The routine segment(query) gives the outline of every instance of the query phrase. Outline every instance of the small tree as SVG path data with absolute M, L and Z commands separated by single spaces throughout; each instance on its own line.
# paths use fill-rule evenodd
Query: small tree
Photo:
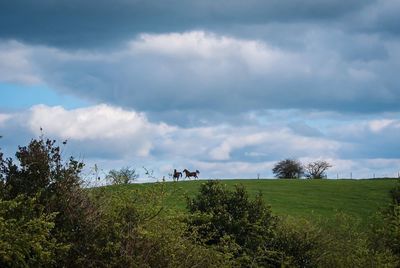
M 107 176 L 106 175 L 106 179 L 111 181 L 112 184 L 126 184 L 130 183 L 138 178 L 139 176 L 135 169 L 132 169 L 128 167 L 124 167 L 119 170 L 110 170 Z
M 298 160 L 292 159 L 284 159 L 286 160 L 279 161 L 274 167 L 272 171 L 277 178 L 284 178 L 293 179 L 300 178 L 303 174 L 304 170 L 302 164 Z
M 322 161 L 318 161 L 312 162 L 310 163 L 305 166 L 306 173 L 306 177 L 312 179 L 321 179 L 326 177 L 325 171 L 331 167 L 332 167 L 332 165 L 326 161 L 324 161 L 320 160 Z

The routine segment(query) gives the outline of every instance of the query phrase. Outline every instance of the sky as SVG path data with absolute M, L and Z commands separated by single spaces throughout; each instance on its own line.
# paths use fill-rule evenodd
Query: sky
M 397 176 L 400 169 L 400 19 L 400 1 L 396 0 L 283 0 L 202 0 L 141 0 L 87 1 L 16 0 L 0 2 L 0 136 L 0 148 L 10 157 L 20 146 L 43 134 L 49 138 L 69 141 L 63 152 L 67 156 L 72 155 L 85 162 L 88 171 L 96 165 L 102 172 L 127 166 L 136 169 L 146 182 L 143 166 L 153 171 L 156 177 L 168 176 L 174 169 L 200 170 L 200 178 L 271 178 L 273 165 L 282 159 L 293 158 L 306 163 L 324 159 L 333 165 L 328 171 L 329 178 L 363 178 Z

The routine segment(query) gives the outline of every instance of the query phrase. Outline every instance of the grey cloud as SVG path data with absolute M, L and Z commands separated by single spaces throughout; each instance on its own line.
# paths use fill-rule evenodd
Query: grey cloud
M 296 133 L 303 136 L 314 137 L 322 137 L 323 135 L 323 133 L 319 130 L 316 128 L 309 126 L 307 123 L 299 121 L 298 122 L 294 122 L 289 124 L 289 127 Z
M 395 1 L 382 0 L 372 1 L 269 1 L 253 0 L 249 2 L 220 0 L 216 1 L 115 1 L 111 4 L 107 1 L 43 1 L 17 1 L 0 3 L 0 24 L 8 26 L 0 28 L 0 37 L 26 40 L 25 45 L 21 45 L 11 53 L 7 49 L 7 45 L 1 47 L 6 60 L 0 64 L 0 69 L 9 70 L 0 79 L 7 81 L 27 83 L 44 83 L 54 89 L 98 103 L 104 102 L 147 112 L 152 119 L 182 125 L 198 125 L 227 120 L 227 113 L 232 118 L 239 118 L 251 111 L 274 109 L 309 109 L 361 113 L 379 113 L 383 111 L 395 111 L 399 110 L 400 92 L 397 81 L 400 58 L 400 47 L 397 39 L 390 39 L 374 33 L 396 22 L 393 16 L 400 7 Z M 163 39 L 161 43 L 149 50 L 137 34 L 144 32 L 180 32 L 183 38 L 197 28 L 210 30 L 216 34 L 200 39 L 200 43 L 212 41 L 203 54 L 195 52 L 202 49 L 190 42 L 173 51 L 161 51 L 174 40 Z M 41 43 L 46 46 L 30 46 L 29 42 Z M 228 38 L 232 44 L 223 46 L 224 38 Z M 218 46 L 210 55 L 207 49 Z M 9 63 L 22 62 L 23 66 Z
M 398 37 L 400 33 L 400 23 L 398 19 L 398 15 L 400 11 L 400 6 L 399 1 L 395 0 L 379 0 L 371 4 L 352 16 L 350 16 L 342 23 L 346 23 L 345 27 L 354 31 L 378 34 L 378 35 L 392 37 Z
M 340 127 L 335 128 L 327 135 L 331 138 L 347 144 L 347 146 L 343 146 L 339 152 L 340 157 L 350 159 L 358 158 L 373 159 L 377 158 L 392 159 L 396 159 L 400 158 L 400 145 L 397 138 L 400 136 L 400 122 L 397 115 L 394 119 L 381 119 L 367 120 L 350 123 Z
M 305 36 L 303 42 L 305 47 L 299 51 L 278 48 L 263 41 L 228 37 L 205 32 L 191 32 L 156 35 L 144 35 L 126 43 L 123 47 L 109 51 L 92 51 L 82 50 L 74 52 L 40 46 L 28 46 L 13 42 L 3 45 L 4 54 L 14 55 L 16 49 L 21 56 L 20 61 L 27 62 L 30 66 L 23 66 L 23 70 L 34 70 L 34 76 L 54 89 L 99 103 L 107 103 L 148 112 L 153 120 L 166 121 L 173 124 L 190 125 L 213 123 L 225 120 L 228 114 L 239 117 L 252 111 L 276 109 L 304 109 L 324 111 L 337 111 L 351 113 L 377 113 L 391 111 L 398 111 L 400 98 L 397 71 L 400 67 L 400 47 L 397 41 L 381 42 L 374 38 L 363 36 L 350 37 L 345 34 L 335 31 L 330 32 L 320 29 Z
M 141 32 L 151 32 L 156 33 L 176 31 L 185 31 L 193 29 L 207 29 L 213 31 L 223 28 L 229 28 L 235 25 L 258 24 L 265 24 L 273 22 L 296 22 L 309 21 L 324 22 L 337 20 L 350 13 L 355 13 L 374 2 L 363 0 L 340 1 L 330 0 L 285 1 L 275 0 L 265 1 L 261 0 L 241 1 L 237 0 L 233 1 L 220 0 L 192 1 L 167 0 L 161 1 L 150 0 L 144 1 L 139 0 L 131 1 L 122 0 L 112 1 L 83 1 L 73 0 L 56 2 L 47 0 L 32 1 L 14 0 L 16 1 L 1 1 L 0 6 L 0 34 L 0 38 L 21 40 L 25 42 L 30 42 L 61 47 L 77 48 L 82 47 L 106 47 L 130 38 Z
M 21 116 L 14 116 L 0 125 L 0 136 L 3 136 L 0 140 L 0 150 L 4 153 L 6 157 L 14 157 L 15 152 L 18 148 L 18 145 L 24 145 L 28 143 L 34 137 L 28 127 L 24 126 L 25 122 L 25 115 Z

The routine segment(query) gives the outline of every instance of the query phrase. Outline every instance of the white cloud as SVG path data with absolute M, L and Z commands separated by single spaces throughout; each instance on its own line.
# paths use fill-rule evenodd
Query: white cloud
M 224 36 L 219 36 L 215 34 L 202 31 L 191 31 L 193 32 L 161 34 L 141 34 L 138 39 L 130 42 L 130 47 L 134 53 L 141 53 L 153 55 L 168 56 L 184 61 L 203 61 L 205 65 L 214 70 L 217 66 L 229 68 L 230 65 L 241 64 L 249 71 L 255 73 L 277 72 L 282 65 L 286 68 L 292 69 L 299 63 L 299 59 L 296 54 L 281 50 L 270 46 L 266 43 L 261 41 L 240 39 Z M 299 70 L 304 69 L 304 64 L 302 67 L 298 66 Z M 292 65 L 286 65 L 291 61 Z
M 339 177 L 349 178 L 351 172 L 354 178 L 369 177 L 395 173 L 400 157 L 392 152 L 398 142 L 398 128 L 392 127 L 397 125 L 398 121 L 388 118 L 377 120 L 355 120 L 343 123 L 347 128 L 351 127 L 358 130 L 354 133 L 343 127 L 338 132 L 346 132 L 346 136 L 340 137 L 329 129 L 326 136 L 315 136 L 300 132 L 283 123 L 274 122 L 258 124 L 237 126 L 226 124 L 202 127 L 186 128 L 173 126 L 163 123 L 153 123 L 142 113 L 103 104 L 89 107 L 69 110 L 59 106 L 50 107 L 43 105 L 34 106 L 30 110 L 19 113 L 0 114 L 0 132 L 4 137 L 3 142 L 9 140 L 7 129 L 12 128 L 14 132 L 22 133 L 28 131 L 25 136 L 29 138 L 40 135 L 39 128 L 42 127 L 46 136 L 59 140 L 68 139 L 71 150 L 74 154 L 82 156 L 85 162 L 102 164 L 106 168 L 119 168 L 113 165 L 140 167 L 145 166 L 155 170 L 157 174 L 166 175 L 174 168 L 200 169 L 203 177 L 219 177 L 223 178 L 242 177 L 272 177 L 271 170 L 275 162 L 285 158 L 298 158 L 304 163 L 320 159 L 327 160 L 334 165 L 327 174 L 334 179 L 338 173 Z M 371 140 L 382 142 L 369 149 Z M 373 126 L 381 131 L 373 132 L 369 126 Z M 351 160 L 349 154 L 356 154 Z M 367 150 L 374 150 L 373 155 Z
M 132 111 L 127 111 L 120 108 L 109 106 L 104 104 L 95 106 L 71 110 L 67 110 L 59 106 L 51 107 L 43 105 L 38 105 L 31 108 L 31 113 L 28 122 L 30 130 L 38 136 L 40 127 L 43 128 L 46 134 L 64 139 L 84 141 L 97 141 L 100 147 L 103 140 L 114 141 L 117 144 L 123 142 L 127 144 L 136 143 L 136 153 L 141 156 L 148 156 L 150 151 L 153 146 L 153 138 L 159 135 L 166 134 L 174 129 L 164 124 L 153 124 L 149 122 L 144 114 L 139 113 Z

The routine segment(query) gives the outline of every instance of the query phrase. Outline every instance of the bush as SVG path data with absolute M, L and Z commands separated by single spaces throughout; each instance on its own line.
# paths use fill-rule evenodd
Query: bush
M 260 194 L 253 200 L 249 199 L 248 194 L 243 186 L 236 186 L 233 191 L 228 190 L 224 185 L 217 181 L 209 181 L 201 185 L 199 194 L 193 199 L 188 198 L 188 208 L 191 216 L 188 223 L 190 227 L 198 232 L 201 239 L 208 245 L 216 247 L 219 251 L 231 254 L 235 258 L 237 262 L 244 266 L 250 266 L 257 263 L 260 264 L 270 260 L 259 258 L 259 254 L 262 254 L 264 248 L 268 247 L 272 240 L 274 226 L 277 219 L 272 216 L 270 208 L 263 201 Z
M 67 163 L 63 163 L 60 152 L 60 147 L 55 145 L 55 140 L 33 139 L 28 146 L 19 147 L 15 155 L 18 164 L 15 164 L 12 158 L 1 159 L 0 164 L 0 178 L 2 179 L 4 187 L 4 198 L 11 199 L 21 194 L 32 197 L 40 193 L 40 196 L 38 201 L 46 205 L 48 200 L 68 192 L 72 189 L 76 189 L 80 184 L 80 180 L 79 175 L 83 167 L 83 163 L 78 162 L 71 157 Z
M 189 215 L 182 215 L 169 211 L 165 204 L 169 194 L 163 182 L 131 192 L 127 186 L 113 198 L 106 196 L 104 188 L 82 189 L 79 175 L 83 165 L 72 158 L 65 162 L 61 161 L 60 148 L 53 141 L 40 139 L 34 140 L 26 147 L 18 147 L 16 164 L 11 158 L 4 159 L 0 151 L 0 266 L 37 267 L 191 267 L 230 267 L 234 266 L 251 267 L 395 267 L 399 265 L 400 243 L 400 208 L 394 196 L 391 207 L 381 218 L 381 224 L 375 228 L 370 237 L 359 229 L 357 220 L 340 213 L 335 221 L 316 226 L 305 220 L 289 218 L 280 219 L 272 215 L 270 208 L 264 203 L 260 194 L 252 200 L 243 186 L 236 186 L 232 191 L 217 181 L 209 181 L 201 185 L 199 193 L 193 198 L 188 198 Z
M 396 186 L 392 189 L 391 188 L 390 195 L 392 199 L 392 203 L 394 204 L 396 204 L 400 205 L 400 179 L 398 180 L 396 181 L 398 181 L 398 185 Z
M 58 243 L 56 239 L 52 238 L 50 233 L 54 226 L 54 220 L 55 214 L 48 214 L 44 213 L 42 205 L 38 205 L 35 198 L 28 198 L 19 196 L 14 199 L 6 201 L 0 199 L 0 267 L 38 267 L 55 266 L 56 255 L 63 254 L 68 250 L 68 246 Z
M 277 258 L 280 261 L 276 264 L 293 267 L 318 267 L 318 259 L 324 254 L 322 248 L 323 245 L 322 238 L 324 234 L 321 228 L 305 219 L 299 218 L 286 217 L 279 220 L 279 224 L 277 224 L 273 245 L 273 248 Z
M 388 208 L 383 211 L 378 215 L 378 219 L 373 226 L 372 241 L 373 247 L 380 249 L 382 248 L 390 250 L 400 261 L 400 195 L 400 186 L 398 185 L 390 191 L 390 195 L 392 199 L 392 201 Z
M 11 200 L 20 195 L 31 197 L 37 197 L 36 202 L 43 207 L 45 213 L 54 215 L 54 227 L 51 231 L 51 237 L 61 243 L 69 246 L 69 250 L 66 255 L 59 255 L 55 256 L 58 264 L 62 266 L 77 266 L 90 265 L 96 257 L 97 251 L 93 250 L 98 235 L 96 227 L 100 219 L 96 209 L 81 186 L 80 174 L 84 164 L 71 158 L 64 163 L 61 157 L 61 150 L 54 140 L 40 138 L 32 140 L 27 146 L 19 146 L 16 155 L 17 165 L 12 158 L 1 159 L 0 172 L 3 183 L 3 200 Z
M 398 267 L 399 263 L 397 258 L 390 251 L 385 248 L 379 248 L 371 246 L 371 241 L 367 231 L 361 231 L 359 219 L 345 214 L 339 213 L 333 221 L 322 223 L 323 229 L 325 234 L 322 236 L 323 244 L 320 249 L 323 254 L 318 261 L 320 267 Z
M 10 158 L 5 159 L 0 155 L 0 266 L 43 267 L 49 266 L 66 267 L 184 267 L 200 265 L 204 267 L 222 267 L 229 266 L 225 255 L 203 245 L 196 244 L 186 236 L 190 232 L 180 218 L 170 216 L 164 212 L 165 208 L 161 203 L 166 193 L 162 184 L 148 191 L 135 192 L 126 197 L 108 201 L 102 197 L 100 188 L 89 195 L 89 190 L 81 188 L 80 173 L 84 165 L 71 158 L 66 162 L 61 160 L 60 150 L 55 141 L 42 139 L 30 141 L 27 147 L 19 147 L 16 156 L 16 163 Z
M 194 243 L 190 238 L 195 237 L 197 234 L 189 230 L 183 221 L 184 215 L 169 212 L 163 203 L 168 196 L 164 183 L 160 183 L 141 189 L 114 196 L 106 196 L 102 188 L 92 190 L 93 199 L 101 205 L 104 222 L 103 227 L 109 253 L 107 265 L 117 267 L 191 267 L 195 266 L 204 267 L 230 267 L 228 258 L 224 254 L 206 246 Z

